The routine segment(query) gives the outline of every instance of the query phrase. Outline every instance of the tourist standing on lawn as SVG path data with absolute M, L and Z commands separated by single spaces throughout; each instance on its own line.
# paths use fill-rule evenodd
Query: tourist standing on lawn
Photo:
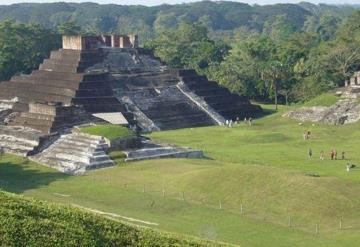
M 303 134 L 303 139 L 306 140 L 307 140 L 307 134 L 305 130 Z
M 313 153 L 311 148 L 309 148 L 308 152 L 309 158 L 312 158 Z

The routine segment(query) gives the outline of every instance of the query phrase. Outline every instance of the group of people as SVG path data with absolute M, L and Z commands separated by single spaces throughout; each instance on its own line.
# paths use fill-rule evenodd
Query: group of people
M 226 127 L 230 127 L 230 128 L 234 125 L 236 125 L 240 123 L 240 118 L 238 117 L 237 116 L 234 122 L 231 118 L 230 120 L 225 120 L 225 125 Z M 246 116 L 244 119 L 244 123 L 249 125 L 251 126 L 252 124 L 252 120 L 254 120 L 250 117 L 251 118 L 246 118 Z
M 336 149 L 332 149 L 330 152 L 330 156 L 331 160 L 337 160 L 338 158 L 337 154 L 337 150 Z M 325 156 L 325 154 L 323 150 L 320 153 L 320 160 L 324 160 Z M 308 153 L 309 158 L 312 158 L 313 154 L 313 152 L 311 148 L 309 148 Z M 341 159 L 344 160 L 345 160 L 345 153 L 343 150 L 341 154 Z
M 329 154 L 331 160 L 338 160 L 338 153 L 336 149 L 332 149 Z M 304 140 L 306 140 L 310 139 L 311 133 L 310 131 L 304 131 L 303 136 Z M 346 167 L 346 171 L 350 172 L 350 169 L 355 167 L 355 165 L 348 163 L 347 163 Z M 313 151 L 310 147 L 308 150 L 308 157 L 311 159 L 313 156 Z M 324 160 L 325 158 L 325 152 L 322 150 L 320 153 L 320 157 L 319 155 L 320 160 Z M 345 151 L 342 151 L 341 154 L 341 160 L 345 160 L 346 159 L 345 155 Z

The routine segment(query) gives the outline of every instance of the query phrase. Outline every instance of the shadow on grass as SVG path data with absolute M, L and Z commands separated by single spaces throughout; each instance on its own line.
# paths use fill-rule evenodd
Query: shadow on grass
M 265 117 L 269 115 L 271 115 L 277 113 L 278 111 L 274 109 L 263 108 L 263 109 L 255 114 L 254 117 L 255 118 L 257 119 Z
M 26 159 L 22 159 L 18 158 L 13 161 L 6 159 L 0 159 L 0 187 L 2 190 L 14 193 L 21 193 L 27 190 L 34 189 L 44 186 L 46 186 L 55 181 L 67 179 L 71 175 L 66 175 L 46 168 L 42 169 L 42 167 L 37 168 L 35 163 L 31 162 Z

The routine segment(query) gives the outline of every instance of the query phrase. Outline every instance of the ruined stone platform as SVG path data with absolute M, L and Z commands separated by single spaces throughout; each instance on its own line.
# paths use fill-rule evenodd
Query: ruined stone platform
M 109 157 L 106 152 L 109 147 L 108 143 L 102 137 L 90 135 L 82 133 L 69 133 L 62 136 L 49 147 L 37 155 L 31 157 L 31 159 L 64 173 L 75 175 L 80 175 L 89 170 L 103 168 L 116 165 Z
M 195 150 L 190 148 L 179 147 L 160 144 L 156 144 L 148 140 L 142 140 L 142 147 L 137 149 L 129 150 L 124 151 L 127 157 L 124 161 L 128 162 L 146 160 L 150 159 L 173 158 L 196 158 L 198 159 L 205 158 L 203 151 L 199 150 Z
M 6 152 L 14 154 L 25 157 L 36 151 L 42 141 L 42 137 L 45 135 L 41 132 L 27 127 L 17 127 L 1 126 L 0 124 L 0 145 L 4 150 Z

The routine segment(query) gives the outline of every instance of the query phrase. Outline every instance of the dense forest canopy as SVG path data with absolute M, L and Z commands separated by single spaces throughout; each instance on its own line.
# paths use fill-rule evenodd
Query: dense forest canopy
M 304 28 L 310 28 L 320 22 L 323 15 L 329 14 L 335 18 L 341 20 L 348 16 L 354 11 L 355 7 L 347 6 L 316 5 L 304 2 L 299 4 L 280 4 L 260 6 L 228 1 L 202 1 L 187 4 L 167 5 L 166 4 L 152 7 L 115 5 L 113 4 L 101 5 L 94 3 L 66 3 L 62 2 L 54 3 L 44 3 L 40 4 L 32 3 L 25 3 L 0 6 L 0 20 L 4 20 L 11 19 L 18 22 L 27 23 L 37 23 L 47 28 L 54 28 L 60 24 L 69 21 L 74 22 L 81 26 L 84 31 L 97 33 L 102 32 L 108 32 L 127 33 L 134 32 L 139 33 L 143 40 L 155 37 L 154 31 L 165 28 L 174 28 L 181 22 L 200 22 L 209 29 L 211 38 L 225 36 L 232 36 L 236 29 L 244 26 L 261 32 L 265 27 L 269 23 L 276 21 L 276 16 L 281 15 L 285 16 L 285 21 L 298 31 Z
M 263 6 L 223 1 L 202 1 L 189 4 L 163 5 L 152 7 L 138 6 L 100 5 L 93 3 L 80 3 L 15 4 L 8 6 L 0 6 L 0 49 L 0 80 L 5 80 L 17 72 L 26 73 L 35 68 L 51 49 L 59 48 L 60 34 L 131 33 L 138 33 L 145 47 L 152 50 L 170 66 L 192 68 L 229 88 L 235 93 L 262 100 L 279 100 L 284 103 L 306 100 L 326 90 L 343 85 L 353 72 L 360 69 L 360 12 L 357 6 L 346 6 L 316 5 L 304 2 L 297 4 L 280 4 Z

